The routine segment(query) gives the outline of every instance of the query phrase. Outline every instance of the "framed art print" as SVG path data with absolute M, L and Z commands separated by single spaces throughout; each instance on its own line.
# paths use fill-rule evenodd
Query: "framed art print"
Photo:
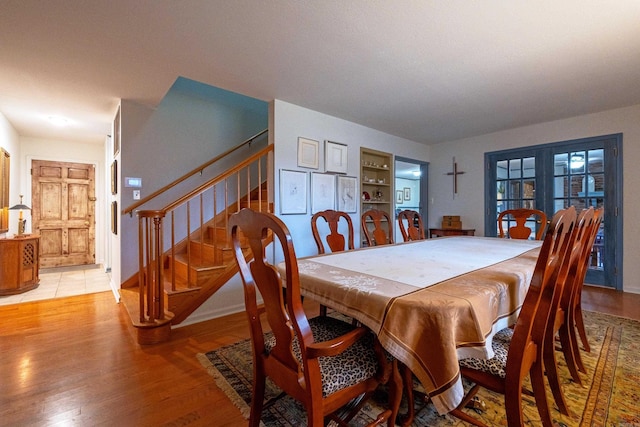
M 314 169 L 318 169 L 319 165 L 319 143 L 320 142 L 306 138 L 300 137 L 298 139 L 298 160 L 297 165 L 300 167 L 310 168 Z
M 308 173 L 306 172 L 280 169 L 280 208 L 281 214 L 307 214 L 307 201 Z
M 355 213 L 357 210 L 357 178 L 345 176 L 337 176 L 337 200 L 338 210 L 350 213 Z
M 346 174 L 348 170 L 347 159 L 348 145 L 330 141 L 325 141 L 325 158 L 326 172 L 342 173 Z
M 329 209 L 335 209 L 335 195 L 336 187 L 335 180 L 336 176 L 331 174 L 315 173 L 311 173 L 311 213 L 313 214 L 317 212 Z
M 120 149 L 121 139 L 120 135 L 121 131 L 120 127 L 121 119 L 121 113 L 119 105 L 113 122 L 113 153 L 114 157 L 119 153 Z
M 111 165 L 111 194 L 113 195 L 117 194 L 118 189 L 117 186 L 118 179 L 117 176 L 117 160 L 114 160 Z
M 112 201 L 111 206 L 111 230 L 113 234 L 117 235 L 118 215 L 119 215 L 118 210 L 118 206 L 117 201 Z

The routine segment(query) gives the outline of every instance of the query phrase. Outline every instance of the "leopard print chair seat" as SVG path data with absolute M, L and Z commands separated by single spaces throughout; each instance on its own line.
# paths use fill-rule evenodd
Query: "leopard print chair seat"
M 338 355 L 330 357 L 323 357 L 319 359 L 323 388 L 323 398 L 337 391 L 356 384 L 375 376 L 378 371 L 378 362 L 374 349 L 374 341 L 372 333 L 366 335 L 355 344 Z M 355 326 L 340 320 L 330 317 L 317 317 L 309 319 L 309 324 L 316 342 L 325 342 L 350 332 Z M 302 364 L 302 357 L 298 340 L 294 339 L 292 349 L 297 360 Z M 265 343 L 265 347 L 268 352 L 275 347 L 276 338 L 272 335 Z
M 494 335 L 492 343 L 492 348 L 494 353 L 494 357 L 490 359 L 472 358 L 466 358 L 459 361 L 460 366 L 465 367 L 479 371 L 483 371 L 501 378 L 506 378 L 506 370 L 507 356 L 511 339 L 513 335 L 513 329 L 509 328 L 505 328 Z

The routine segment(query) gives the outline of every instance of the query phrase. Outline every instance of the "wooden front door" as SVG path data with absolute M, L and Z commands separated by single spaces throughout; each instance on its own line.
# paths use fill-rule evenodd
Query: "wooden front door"
M 40 233 L 40 264 L 42 268 L 62 266 L 95 264 L 95 165 L 87 164 L 32 160 L 32 216 L 34 233 Z

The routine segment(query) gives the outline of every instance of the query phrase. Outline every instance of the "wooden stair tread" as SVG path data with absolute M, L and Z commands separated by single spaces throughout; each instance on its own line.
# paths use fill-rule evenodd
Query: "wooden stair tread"
M 205 271 L 222 270 L 226 268 L 226 264 L 216 265 L 211 265 L 211 262 L 203 262 L 197 257 L 192 256 L 191 258 L 190 267 L 197 271 Z M 188 255 L 185 253 L 175 254 L 175 260 L 182 263 L 186 265 L 188 264 Z
M 166 295 L 174 295 L 187 293 L 192 292 L 199 292 L 202 288 L 199 286 L 193 286 L 189 287 L 185 279 L 180 278 L 176 274 L 175 281 L 175 291 L 172 287 L 171 278 L 172 280 L 171 274 L 165 274 L 163 277 L 164 290 Z

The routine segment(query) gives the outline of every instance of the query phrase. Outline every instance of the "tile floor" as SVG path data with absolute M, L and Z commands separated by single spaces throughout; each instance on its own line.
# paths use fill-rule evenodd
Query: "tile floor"
M 40 283 L 37 288 L 17 295 L 0 296 L 0 305 L 4 305 L 70 296 L 107 291 L 111 290 L 110 286 L 111 272 L 105 272 L 102 265 L 91 265 L 89 266 L 63 267 L 56 268 L 40 269 L 39 273 Z

